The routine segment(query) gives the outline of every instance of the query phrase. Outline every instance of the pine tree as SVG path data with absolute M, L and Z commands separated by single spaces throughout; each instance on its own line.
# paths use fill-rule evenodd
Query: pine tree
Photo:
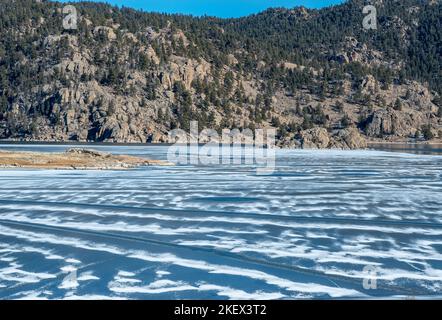
M 425 125 L 421 128 L 423 136 L 425 140 L 430 140 L 434 138 L 434 134 L 433 134 L 431 125 L 429 124 L 427 125 Z
M 398 111 L 402 111 L 402 104 L 399 98 L 397 98 L 394 104 L 393 109 Z

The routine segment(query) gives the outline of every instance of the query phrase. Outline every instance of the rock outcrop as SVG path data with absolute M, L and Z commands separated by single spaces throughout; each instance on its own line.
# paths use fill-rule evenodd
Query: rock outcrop
M 300 146 L 304 149 L 323 149 L 327 148 L 332 149 L 365 149 L 367 146 L 367 142 L 366 138 L 362 136 L 358 129 L 354 127 L 351 127 L 334 132 L 330 133 L 325 128 L 321 128 L 317 127 L 317 128 L 308 129 L 300 132 Z
M 365 137 L 361 135 L 358 129 L 354 127 L 350 127 L 339 131 L 335 134 L 334 134 L 332 138 L 332 142 L 330 143 L 329 148 L 344 149 L 363 149 L 367 148 L 367 141 Z
M 368 137 L 374 137 L 381 138 L 389 135 L 393 135 L 399 137 L 409 137 L 414 136 L 416 132 L 424 123 L 424 121 L 421 114 L 413 112 L 400 112 L 392 109 L 386 110 L 379 110 L 373 113 L 368 119 L 365 128 L 365 132 Z
M 330 142 L 330 136 L 328 132 L 325 128 L 321 128 L 317 127 L 317 128 L 308 129 L 300 132 L 300 139 L 302 148 L 307 149 L 322 149 L 328 147 Z

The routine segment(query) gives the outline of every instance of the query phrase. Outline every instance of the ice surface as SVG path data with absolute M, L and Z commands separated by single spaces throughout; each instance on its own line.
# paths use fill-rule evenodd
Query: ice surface
M 257 175 L 254 166 L 199 166 L 149 167 L 126 171 L 0 170 L 0 298 L 17 299 L 146 299 L 153 298 L 176 299 L 258 299 L 402 297 L 442 297 L 442 157 L 373 151 L 296 151 L 278 150 L 276 171 L 269 176 Z M 95 148 L 105 151 L 164 159 L 168 147 L 100 146 Z M 372 276 L 365 271 L 367 267 L 376 269 L 377 289 L 364 289 L 362 280 Z M 62 151 L 65 146 L 8 146 L 22 150 Z

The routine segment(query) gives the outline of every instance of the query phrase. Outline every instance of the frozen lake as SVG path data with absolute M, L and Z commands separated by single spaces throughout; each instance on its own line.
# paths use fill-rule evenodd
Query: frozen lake
M 69 299 L 83 298 L 156 299 L 294 299 L 301 298 L 442 297 L 442 156 L 374 151 L 300 151 L 278 150 L 276 172 L 267 176 L 257 175 L 254 166 L 200 166 L 148 167 L 127 171 L 84 171 L 0 170 L 0 299 Z M 99 150 L 165 159 L 167 146 L 92 146 Z M 55 145 L 0 145 L 4 149 L 47 151 L 63 151 L 67 146 Z M 376 288 L 367 288 L 364 283 L 374 284 Z

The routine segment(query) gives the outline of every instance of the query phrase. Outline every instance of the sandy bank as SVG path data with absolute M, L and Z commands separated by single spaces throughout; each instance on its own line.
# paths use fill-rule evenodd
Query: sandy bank
M 18 152 L 12 151 L 0 151 L 0 168 L 21 168 L 44 169 L 60 169 L 95 170 L 118 170 L 134 168 L 142 166 L 163 165 L 174 165 L 166 161 L 154 160 L 126 155 L 115 155 L 90 149 L 76 148 L 72 148 L 63 153 Z

